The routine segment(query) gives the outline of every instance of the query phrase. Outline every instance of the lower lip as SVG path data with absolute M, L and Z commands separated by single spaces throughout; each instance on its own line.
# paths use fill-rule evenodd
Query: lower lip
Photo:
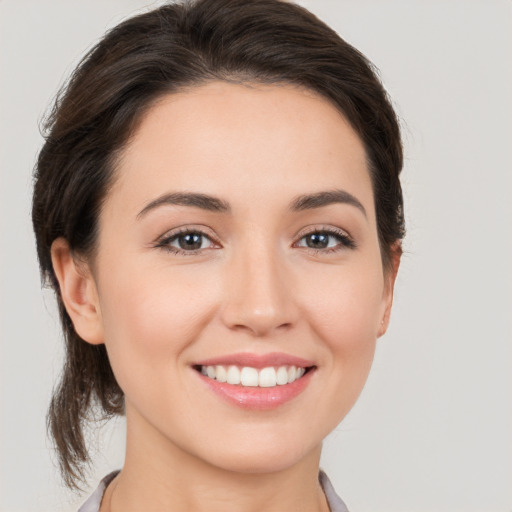
M 216 394 L 227 401 L 241 408 L 257 410 L 267 410 L 274 409 L 290 401 L 303 392 L 310 382 L 314 370 L 312 368 L 300 378 L 289 384 L 265 388 L 259 387 L 247 387 L 220 382 L 214 379 L 207 377 L 196 371 L 197 374 L 206 385 Z

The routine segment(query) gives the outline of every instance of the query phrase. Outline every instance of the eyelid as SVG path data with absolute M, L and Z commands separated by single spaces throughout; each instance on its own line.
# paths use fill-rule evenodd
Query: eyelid
M 173 247 L 169 245 L 172 240 L 177 238 L 181 235 L 192 234 L 198 234 L 210 240 L 213 245 L 217 248 L 222 247 L 217 237 L 212 233 L 210 229 L 204 226 L 192 225 L 186 225 L 184 226 L 178 227 L 167 231 L 162 235 L 157 238 L 153 244 L 154 247 L 163 249 L 179 255 L 193 255 L 212 248 L 204 249 L 184 250 Z
M 353 237 L 345 230 L 334 226 L 318 225 L 310 226 L 299 231 L 295 238 L 298 241 L 294 242 L 294 246 L 305 237 L 312 234 L 319 233 L 324 233 L 341 239 L 341 248 L 326 248 L 320 249 L 305 247 L 310 251 L 327 253 L 328 252 L 335 252 L 344 248 L 353 249 L 357 248 L 357 245 Z
M 326 232 L 330 233 L 339 234 L 347 237 L 348 238 L 352 239 L 352 237 L 347 230 L 335 226 L 329 225 L 319 224 L 315 224 L 303 228 L 296 233 L 295 238 L 299 239 L 309 234 L 319 232 Z
M 153 244 L 154 247 L 163 249 L 178 255 L 196 255 L 207 250 L 222 248 L 217 236 L 212 234 L 212 230 L 204 226 L 199 225 L 186 225 L 169 230 L 157 238 Z M 338 227 L 322 225 L 314 225 L 301 229 L 294 237 L 295 241 L 291 247 L 299 247 L 308 251 L 325 254 L 337 252 L 345 249 L 356 249 L 357 245 L 352 236 L 345 230 Z M 171 246 L 170 242 L 182 235 L 186 234 L 198 234 L 210 240 L 214 247 L 186 250 L 181 249 Z M 335 247 L 315 248 L 304 246 L 299 246 L 298 243 L 305 237 L 317 233 L 322 233 L 338 238 L 339 242 Z

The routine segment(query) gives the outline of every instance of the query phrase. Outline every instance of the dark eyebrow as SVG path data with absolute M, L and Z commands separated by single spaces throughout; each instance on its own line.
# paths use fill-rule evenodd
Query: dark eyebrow
M 170 205 L 189 206 L 199 208 L 210 211 L 226 213 L 231 211 L 228 203 L 222 200 L 205 194 L 180 192 L 181 193 L 173 193 L 165 194 L 152 201 L 148 204 L 138 213 L 137 218 L 139 219 L 151 210 L 163 205 Z
M 150 202 L 138 213 L 137 218 L 139 219 L 150 211 L 162 205 L 170 205 L 189 206 L 220 213 L 229 213 L 231 210 L 229 203 L 221 199 L 209 195 L 198 193 L 177 192 L 165 194 Z M 318 208 L 337 203 L 349 204 L 357 208 L 367 217 L 366 210 L 358 199 L 351 194 L 340 189 L 299 196 L 293 200 L 290 206 L 290 211 L 301 211 Z
M 339 189 L 329 191 L 322 191 L 317 193 L 299 196 L 292 201 L 290 209 L 294 211 L 301 211 L 309 209 L 319 208 L 337 203 L 342 203 L 351 205 L 359 209 L 363 213 L 366 218 L 367 215 L 366 210 L 360 201 L 354 196 L 346 191 Z

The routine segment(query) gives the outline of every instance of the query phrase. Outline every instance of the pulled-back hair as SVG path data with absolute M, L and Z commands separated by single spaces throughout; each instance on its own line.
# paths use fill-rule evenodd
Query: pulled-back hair
M 166 5 L 123 22 L 111 30 L 83 59 L 58 97 L 45 125 L 45 140 L 36 165 L 32 216 L 42 277 L 55 290 L 66 344 L 65 363 L 59 384 L 55 388 L 47 416 L 48 429 L 54 440 L 64 481 L 71 489 L 84 480 L 89 455 L 84 435 L 84 425 L 98 414 L 106 418 L 124 413 L 124 396 L 113 374 L 104 345 L 91 345 L 78 336 L 63 304 L 51 260 L 51 247 L 54 240 L 64 236 L 74 254 L 87 258 L 93 256 L 98 233 L 98 217 L 104 200 L 112 184 L 114 163 L 145 112 L 162 96 L 213 80 L 260 83 L 288 83 L 314 91 L 326 98 L 344 115 L 364 143 L 373 188 L 379 239 L 384 267 L 389 267 L 392 245 L 404 236 L 403 202 L 399 178 L 403 159 L 399 126 L 393 109 L 371 63 L 360 53 L 303 7 L 277 0 L 197 0 Z

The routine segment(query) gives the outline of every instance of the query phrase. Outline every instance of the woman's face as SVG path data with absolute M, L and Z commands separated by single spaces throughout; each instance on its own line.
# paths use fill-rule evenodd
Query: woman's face
M 160 454 L 177 453 L 226 469 L 245 472 L 273 471 L 289 467 L 320 448 L 321 441 L 349 411 L 361 391 L 370 368 L 377 337 L 384 332 L 392 295 L 392 276 L 383 274 L 370 178 L 362 142 L 337 110 L 327 100 L 289 85 L 241 85 L 213 82 L 162 99 L 148 112 L 118 161 L 116 182 L 109 193 L 100 216 L 99 244 L 93 272 L 98 327 L 117 379 L 126 396 L 128 434 L 147 450 Z

